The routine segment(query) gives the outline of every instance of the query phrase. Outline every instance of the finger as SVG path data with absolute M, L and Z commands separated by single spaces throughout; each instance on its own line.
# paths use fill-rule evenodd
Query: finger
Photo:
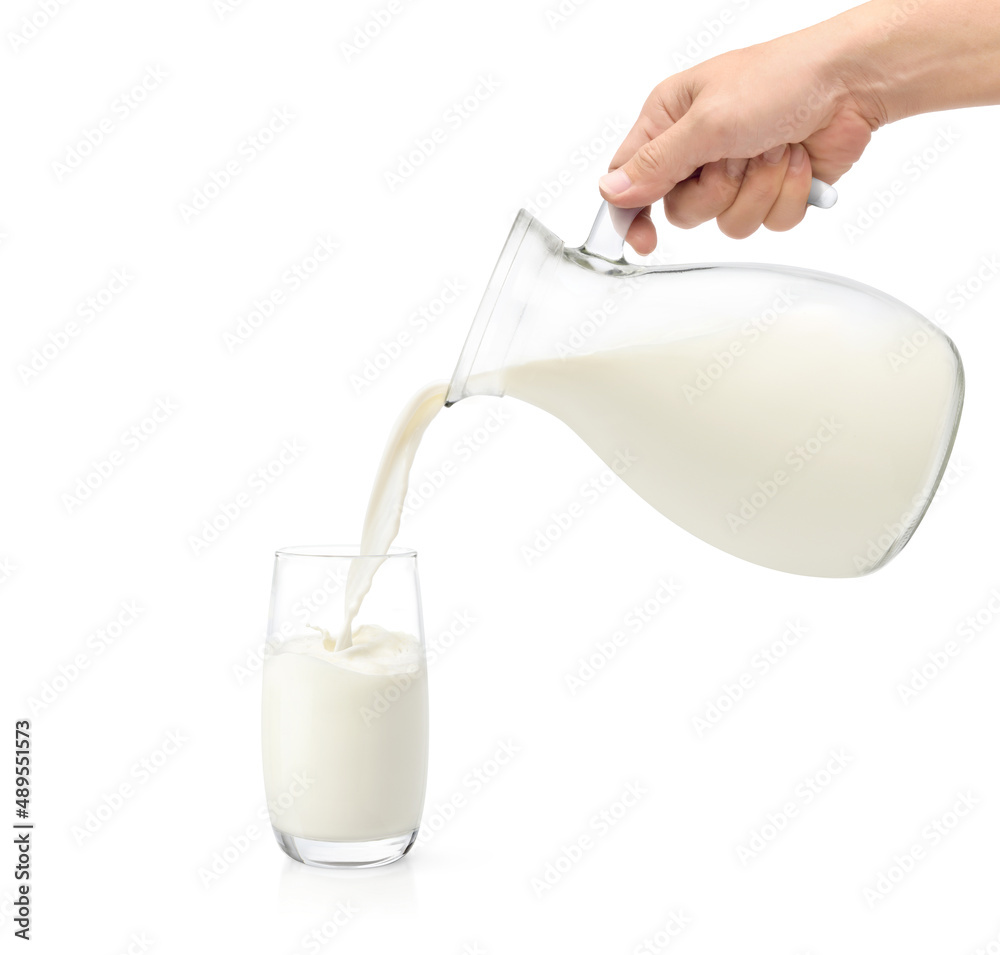
M 813 176 L 825 182 L 832 184 L 849 171 L 868 145 L 872 136 L 872 130 L 867 121 L 855 116 L 849 116 L 843 119 L 839 118 L 834 124 L 809 136 L 803 143 L 809 153 Z
M 641 148 L 673 125 L 673 120 L 661 122 L 649 115 L 644 107 L 643 111 L 620 145 L 609 164 L 609 172 L 623 165 Z
M 681 181 L 689 176 L 704 163 L 704 152 L 697 121 L 692 122 L 688 113 L 668 129 L 643 145 L 622 165 L 600 179 L 600 193 L 611 204 L 625 208 L 648 206 L 663 197 Z
M 689 229 L 718 216 L 732 205 L 739 191 L 747 165 L 747 160 L 729 159 L 710 163 L 704 166 L 699 177 L 682 181 L 663 198 L 667 220 L 679 228 Z
M 646 207 L 634 219 L 628 231 L 626 240 L 629 244 L 638 254 L 647 255 L 656 248 L 657 238 L 655 227 L 652 221 L 650 208 Z
M 656 86 L 647 98 L 635 123 L 618 148 L 609 165 L 609 169 L 615 169 L 627 162 L 639 149 L 675 124 L 691 105 L 692 96 L 685 83 L 681 82 L 677 75 Z
M 763 221 L 765 227 L 773 231 L 787 231 L 800 223 L 805 216 L 812 177 L 811 164 L 806 150 L 801 144 L 795 144 L 790 147 L 790 153 L 786 172 L 777 198 Z
M 717 217 L 718 224 L 723 233 L 732 238 L 745 238 L 757 231 L 777 199 L 789 160 L 788 146 L 779 146 L 749 161 L 738 195 L 730 207 Z

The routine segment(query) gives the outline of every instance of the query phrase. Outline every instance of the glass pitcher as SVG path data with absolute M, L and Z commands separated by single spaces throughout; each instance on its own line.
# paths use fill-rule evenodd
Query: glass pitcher
M 545 409 L 568 425 L 634 490 L 675 524 L 726 552 L 769 568 L 827 578 L 860 576 L 880 567 L 905 545 L 925 513 L 947 463 L 959 420 L 965 388 L 961 360 L 953 343 L 941 330 L 899 300 L 845 278 L 797 268 L 749 264 L 641 266 L 628 263 L 605 203 L 584 246 L 571 249 L 524 210 L 518 214 L 483 297 L 451 382 L 446 404 L 474 395 L 510 395 Z

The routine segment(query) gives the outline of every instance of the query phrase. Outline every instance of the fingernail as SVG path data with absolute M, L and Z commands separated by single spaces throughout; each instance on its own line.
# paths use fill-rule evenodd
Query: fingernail
M 780 162 L 784 156 L 787 146 L 784 144 L 777 146 L 773 147 L 762 154 L 765 161 L 772 164 L 776 164 Z
M 791 153 L 789 163 L 789 170 L 794 172 L 799 170 L 803 167 L 806 156 L 806 149 L 800 144 L 791 145 Z
M 599 183 L 602 191 L 608 195 L 614 197 L 626 191 L 631 185 L 631 179 L 622 167 L 620 167 L 600 177 Z
M 744 174 L 748 160 L 733 158 L 727 158 L 725 169 L 728 176 L 735 179 L 741 178 Z

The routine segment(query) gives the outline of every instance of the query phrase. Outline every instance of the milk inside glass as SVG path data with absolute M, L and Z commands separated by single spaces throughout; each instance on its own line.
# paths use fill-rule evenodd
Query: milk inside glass
M 422 646 L 416 637 L 366 624 L 355 631 L 351 648 L 336 653 L 325 649 L 323 632 L 288 640 L 265 662 L 263 676 L 263 750 L 265 781 L 273 825 L 282 832 L 302 839 L 336 842 L 379 840 L 412 833 L 418 828 L 424 800 L 428 751 L 428 710 L 426 664 Z M 295 793 L 294 799 L 280 799 L 285 793 Z

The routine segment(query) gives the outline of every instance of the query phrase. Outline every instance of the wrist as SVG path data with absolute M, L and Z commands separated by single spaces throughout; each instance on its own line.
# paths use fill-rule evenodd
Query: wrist
M 823 81 L 831 91 L 831 98 L 861 114 L 873 130 L 921 110 L 907 102 L 917 85 L 913 70 L 906 63 L 894 41 L 893 17 L 899 9 L 897 4 L 873 1 L 816 26 L 818 48 L 825 50 L 820 68 Z
M 917 114 L 1000 102 L 1000 31 L 997 20 L 998 0 L 878 0 L 873 0 L 813 28 L 824 32 L 816 38 L 828 52 L 829 68 L 873 128 Z

